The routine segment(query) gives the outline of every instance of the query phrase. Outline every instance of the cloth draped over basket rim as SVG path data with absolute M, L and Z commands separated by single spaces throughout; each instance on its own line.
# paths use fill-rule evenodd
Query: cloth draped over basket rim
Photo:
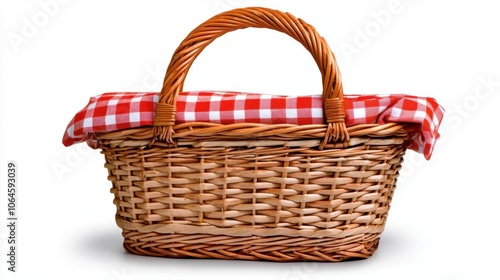
M 153 125 L 93 133 L 105 159 L 116 207 L 116 223 L 122 230 L 124 248 L 131 253 L 150 256 L 282 261 L 338 261 L 370 257 L 378 247 L 381 234 L 384 228 L 405 151 L 418 133 L 415 124 L 394 122 L 346 125 L 346 104 L 339 70 L 334 56 L 326 42 L 312 26 L 288 13 L 261 7 L 249 7 L 224 12 L 214 16 L 196 27 L 181 43 L 172 56 L 154 111 Z M 324 123 L 303 125 L 244 123 L 224 124 L 197 122 L 178 123 L 176 119 L 184 81 L 191 65 L 204 48 L 217 38 L 228 32 L 248 27 L 272 29 L 286 34 L 302 44 L 310 52 L 320 71 L 323 83 L 322 102 Z M 430 123 L 439 126 L 441 107 L 437 107 L 436 119 L 432 118 Z
M 325 124 L 321 96 L 286 96 L 235 92 L 207 91 L 192 91 L 180 93 L 176 103 L 176 125 L 184 124 L 192 122 L 205 122 L 215 124 L 255 123 L 262 124 L 279 124 L 302 125 Z M 444 109 L 438 104 L 434 98 L 416 96 L 404 94 L 394 94 L 390 95 L 344 95 L 344 104 L 346 115 L 346 127 L 363 124 L 408 123 L 416 124 L 416 134 L 408 148 L 423 154 L 429 161 L 436 142 L 439 138 L 439 127 L 444 114 Z M 97 134 L 144 126 L 153 126 L 156 106 L 159 98 L 159 92 L 115 92 L 98 95 L 90 98 L 89 103 L 75 115 L 68 125 L 63 136 L 63 145 L 68 146 L 85 141 L 91 148 L 98 148 Z

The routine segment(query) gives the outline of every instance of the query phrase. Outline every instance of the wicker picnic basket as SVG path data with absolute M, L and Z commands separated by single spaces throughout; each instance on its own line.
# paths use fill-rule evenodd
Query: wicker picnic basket
M 311 260 L 318 261 L 337 261 L 370 257 L 376 249 L 385 224 L 408 140 L 412 137 L 412 126 L 404 123 L 366 124 L 346 127 L 344 120 L 343 93 L 340 75 L 334 56 L 324 39 L 308 24 L 287 13 L 265 8 L 244 8 L 221 13 L 201 24 L 189 34 L 174 53 L 167 70 L 156 111 L 154 127 L 149 126 L 98 134 L 99 146 L 105 156 L 116 207 L 116 223 L 123 230 L 124 248 L 134 254 L 156 256 L 283 261 Z M 207 45 L 225 33 L 248 27 L 273 29 L 287 34 L 299 42 L 311 53 L 322 75 L 323 87 L 322 95 L 326 124 L 304 125 L 281 124 L 273 125 L 248 123 L 228 124 L 202 123 L 198 122 L 175 124 L 176 98 L 183 89 L 183 84 L 189 69 L 195 59 Z

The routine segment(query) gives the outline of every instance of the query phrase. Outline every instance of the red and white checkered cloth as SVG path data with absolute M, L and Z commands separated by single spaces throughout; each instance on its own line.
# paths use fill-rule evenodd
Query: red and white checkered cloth
M 197 122 L 205 122 L 227 124 L 237 123 L 296 124 L 325 124 L 321 96 L 284 96 L 231 92 L 185 92 L 180 94 L 176 104 L 177 110 L 176 123 Z M 394 95 L 344 95 L 344 103 L 346 114 L 346 125 L 351 126 L 359 124 L 398 122 L 421 124 L 420 132 L 409 148 L 423 154 L 429 160 L 439 135 L 438 129 L 444 114 L 443 108 L 432 98 L 398 94 Z M 63 144 L 67 146 L 86 141 L 92 148 L 97 148 L 97 140 L 94 133 L 112 131 L 143 126 L 153 126 L 155 110 L 159 97 L 159 93 L 149 92 L 121 92 L 119 93 L 107 93 L 91 98 L 87 106 L 77 113 L 68 125 L 63 137 Z

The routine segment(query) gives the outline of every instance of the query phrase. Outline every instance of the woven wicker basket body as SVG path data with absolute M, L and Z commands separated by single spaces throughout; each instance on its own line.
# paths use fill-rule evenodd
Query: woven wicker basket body
M 245 8 L 219 14 L 193 30 L 177 49 L 168 68 L 156 113 L 155 126 L 118 131 L 98 135 L 100 146 L 105 157 L 117 209 L 116 222 L 123 231 L 125 249 L 135 254 L 158 256 L 283 261 L 311 260 L 320 261 L 338 261 L 371 256 L 376 249 L 386 221 L 398 174 L 407 144 L 412 135 L 410 126 L 405 124 L 368 124 L 345 127 L 342 89 L 339 72 L 333 55 L 324 41 L 311 26 L 288 14 L 264 8 Z M 194 59 L 213 40 L 227 32 L 246 27 L 265 27 L 284 32 L 303 44 L 316 61 L 323 78 L 323 99 L 327 123 L 323 125 L 290 125 L 185 123 L 175 125 L 175 101 L 182 87 L 187 72 Z

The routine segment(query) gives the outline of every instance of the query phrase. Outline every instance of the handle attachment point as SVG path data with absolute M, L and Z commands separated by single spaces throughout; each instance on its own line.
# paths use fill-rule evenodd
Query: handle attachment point
M 328 125 L 324 140 L 321 143 L 319 148 L 323 149 L 326 144 L 332 141 L 336 142 L 338 141 L 342 141 L 345 143 L 349 141 L 349 136 L 347 132 L 346 134 L 347 129 L 345 125 L 345 114 L 344 103 L 342 99 L 338 98 L 329 98 L 324 100 L 324 107 L 326 119 Z
M 156 109 L 156 116 L 154 122 L 154 129 L 153 133 L 157 136 L 160 141 L 164 141 L 170 144 L 174 144 L 172 137 L 174 132 L 173 127 L 175 125 L 176 111 L 176 106 L 166 103 L 158 103 Z

